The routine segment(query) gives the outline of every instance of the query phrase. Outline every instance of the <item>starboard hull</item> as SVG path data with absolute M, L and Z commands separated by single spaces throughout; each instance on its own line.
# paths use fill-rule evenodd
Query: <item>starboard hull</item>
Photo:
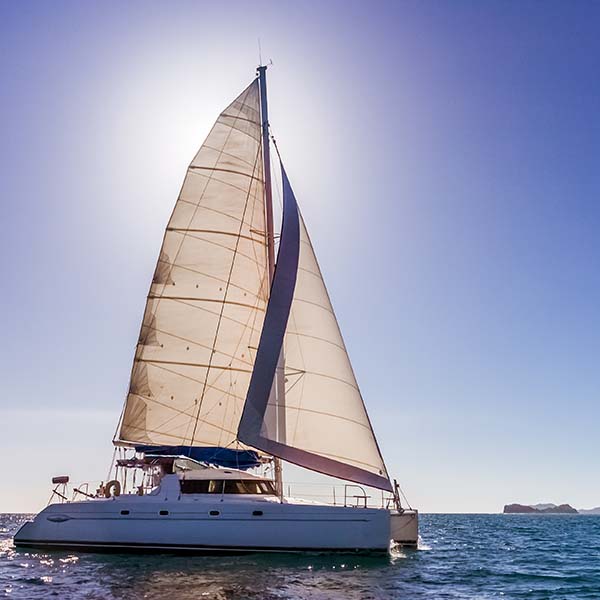
M 390 518 L 391 538 L 394 543 L 406 547 L 417 547 L 418 543 L 418 511 L 413 509 L 405 509 L 398 511 L 393 509 L 390 513 Z

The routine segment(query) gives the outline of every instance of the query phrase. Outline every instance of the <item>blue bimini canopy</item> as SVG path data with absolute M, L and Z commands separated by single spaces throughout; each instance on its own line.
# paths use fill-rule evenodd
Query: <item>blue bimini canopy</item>
M 140 445 L 135 447 L 136 452 L 141 452 L 147 454 L 166 456 L 184 456 L 190 458 L 199 462 L 203 462 L 227 468 L 233 468 L 245 470 L 259 466 L 260 462 L 258 453 L 251 450 L 238 450 L 220 447 L 165 446 Z

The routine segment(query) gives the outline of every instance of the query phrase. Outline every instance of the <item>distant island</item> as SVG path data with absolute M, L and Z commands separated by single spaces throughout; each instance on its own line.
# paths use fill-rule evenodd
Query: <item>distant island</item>
M 594 507 L 596 508 L 586 509 L 578 509 L 578 513 L 580 514 L 589 515 L 600 515 L 600 507 Z
M 526 505 L 515 503 L 504 506 L 503 514 L 567 514 L 600 515 L 600 507 L 589 509 L 576 509 L 568 504 L 562 504 L 558 505 L 550 503 L 531 505 Z

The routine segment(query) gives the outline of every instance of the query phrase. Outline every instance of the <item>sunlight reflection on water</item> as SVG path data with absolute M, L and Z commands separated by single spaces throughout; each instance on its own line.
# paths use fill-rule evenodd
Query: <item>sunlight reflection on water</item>
M 261 555 L 202 557 L 162 555 L 110 555 L 83 553 L 21 551 L 14 548 L 11 537 L 26 516 L 1 515 L 0 523 L 0 594 L 8 598 L 32 599 L 53 597 L 92 600 L 134 600 L 149 599 L 188 600 L 199 598 L 211 600 L 334 600 L 377 600 L 390 598 L 423 599 L 513 599 L 542 600 L 553 599 L 588 600 L 600 598 L 600 518 L 581 516 L 556 517 L 485 515 L 422 515 L 422 539 L 417 550 L 397 549 L 388 557 L 317 555 Z

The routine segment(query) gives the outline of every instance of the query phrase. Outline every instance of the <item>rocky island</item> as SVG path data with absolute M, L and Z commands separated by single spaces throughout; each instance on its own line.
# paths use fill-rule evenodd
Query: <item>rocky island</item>
M 503 513 L 508 514 L 578 514 L 578 510 L 567 504 L 556 505 L 554 504 L 524 505 L 515 503 L 506 505 L 504 507 Z

